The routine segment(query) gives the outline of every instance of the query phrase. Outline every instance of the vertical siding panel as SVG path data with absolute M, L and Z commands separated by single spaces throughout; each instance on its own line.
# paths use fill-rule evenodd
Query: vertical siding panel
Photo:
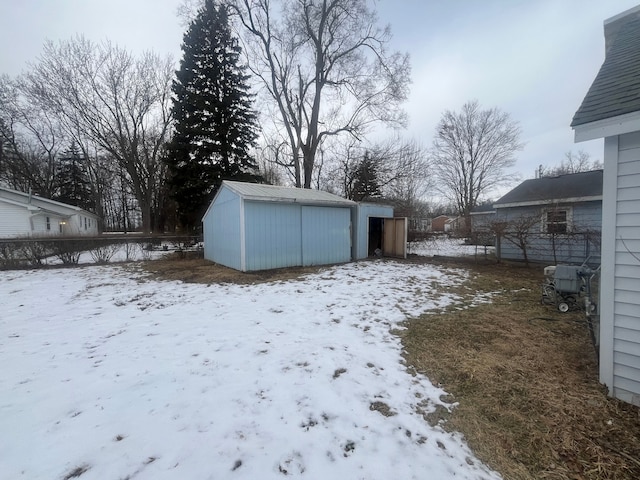
M 241 271 L 241 233 L 240 197 L 223 186 L 214 200 L 203 221 L 204 255 L 206 259 Z
M 263 202 L 245 201 L 246 239 L 247 270 L 258 270 L 301 265 L 300 226 L 300 205 L 271 202 Z
M 302 206 L 302 262 L 305 266 L 347 262 L 351 259 L 351 250 L 350 229 L 351 213 L 350 208 L 343 208 Z
M 615 197 L 612 193 L 607 199 L 612 201 L 615 208 L 615 219 L 616 223 L 613 237 L 610 241 L 611 260 L 614 264 L 613 301 L 613 366 L 613 391 L 615 396 L 640 406 L 640 339 L 637 332 L 640 331 L 640 300 L 637 287 L 640 281 L 640 200 L 637 187 L 640 183 L 640 131 L 619 136 L 617 162 L 615 175 L 616 183 Z

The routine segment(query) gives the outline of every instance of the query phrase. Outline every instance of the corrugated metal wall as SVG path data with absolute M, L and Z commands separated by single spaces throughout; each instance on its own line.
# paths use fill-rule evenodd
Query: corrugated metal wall
M 369 218 L 373 217 L 378 218 L 393 218 L 393 207 L 373 204 L 358 204 L 356 210 L 354 221 L 355 232 L 354 233 L 354 260 L 364 259 L 368 257 L 368 244 L 369 222 Z
M 297 266 L 307 266 L 339 263 L 351 261 L 353 251 L 352 238 L 356 238 L 351 220 L 358 218 L 361 225 L 357 238 L 364 253 L 362 259 L 367 257 L 367 234 L 368 219 L 370 215 L 392 216 L 393 211 L 391 207 L 369 206 L 362 210 L 364 216 L 359 218 L 352 203 L 329 205 L 305 205 L 295 202 L 243 199 L 241 195 L 223 184 L 203 220 L 204 248 L 205 258 L 238 270 L 251 271 Z
M 245 201 L 245 237 L 246 259 L 245 269 L 249 271 L 294 266 L 308 266 L 346 262 L 351 260 L 350 208 L 338 207 L 302 206 L 297 204 Z
M 245 245 L 246 259 L 245 270 L 250 271 L 295 266 L 300 266 L 302 262 L 301 230 L 300 205 L 282 203 L 245 201 L 244 211 L 245 219 Z
M 347 262 L 351 260 L 351 208 L 302 206 L 302 265 L 307 266 Z
M 241 252 L 241 200 L 238 195 L 223 186 L 216 197 L 214 202 L 210 207 L 203 220 L 204 254 L 205 258 L 215 262 L 242 271 Z

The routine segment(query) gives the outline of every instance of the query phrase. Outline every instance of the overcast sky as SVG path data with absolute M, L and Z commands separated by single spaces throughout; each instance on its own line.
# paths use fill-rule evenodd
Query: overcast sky
M 532 178 L 538 164 L 550 166 L 561 163 L 567 151 L 585 150 L 595 159 L 602 159 L 602 140 L 574 144 L 570 121 L 604 59 L 603 20 L 636 6 L 639 0 L 376 0 L 381 23 L 390 23 L 393 34 L 393 49 L 410 52 L 412 67 L 411 95 L 405 107 L 411 119 L 407 135 L 429 147 L 437 123 L 444 109 L 457 111 L 468 100 L 477 99 L 483 107 L 498 107 L 520 123 L 526 147 L 517 156 L 516 170 L 525 178 Z M 171 53 L 177 62 L 181 55 L 180 46 L 184 29 L 175 12 L 183 0 L 0 0 L 0 72 L 15 76 L 28 68 L 28 63 L 36 60 L 46 39 L 55 40 L 67 39 L 78 33 L 97 41 L 108 39 L 135 53 L 151 50 L 161 54 Z

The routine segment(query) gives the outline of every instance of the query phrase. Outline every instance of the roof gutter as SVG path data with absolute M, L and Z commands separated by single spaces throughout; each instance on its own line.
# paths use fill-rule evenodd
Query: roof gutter
M 563 203 L 576 203 L 594 201 L 602 201 L 602 195 L 596 195 L 598 196 L 578 197 L 560 198 L 556 199 L 538 200 L 527 201 L 521 202 L 497 203 L 493 205 L 494 209 L 502 208 L 519 207 L 543 205 L 547 205 Z

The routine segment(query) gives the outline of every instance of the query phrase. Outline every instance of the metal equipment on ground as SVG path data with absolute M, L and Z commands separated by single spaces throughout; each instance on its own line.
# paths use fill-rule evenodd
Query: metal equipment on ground
M 582 265 L 578 266 L 572 265 L 565 265 L 549 266 L 544 269 L 545 280 L 542 287 L 542 296 L 541 303 L 555 305 L 560 312 L 584 308 L 588 315 L 597 312 L 597 306 L 592 297 L 592 282 L 594 278 L 599 272 L 599 266 L 595 269 L 590 268 L 585 261 Z

